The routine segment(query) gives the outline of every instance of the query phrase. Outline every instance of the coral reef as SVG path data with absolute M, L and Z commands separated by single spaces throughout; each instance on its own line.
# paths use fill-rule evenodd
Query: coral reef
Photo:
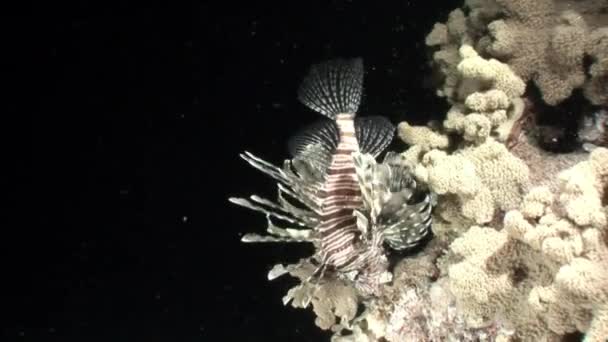
M 515 208 L 519 203 L 527 186 L 528 176 L 528 168 L 522 161 L 508 153 L 505 146 L 489 138 L 484 144 L 464 148 L 450 155 L 443 151 L 433 150 L 425 154 L 416 168 L 416 175 L 423 181 L 428 183 L 430 188 L 439 195 L 451 195 L 455 196 L 458 207 L 463 216 L 477 223 L 485 223 L 491 221 L 497 210 L 504 210 Z
M 546 160 L 555 167 L 571 165 L 559 173 L 555 182 L 538 182 L 547 186 L 534 186 L 512 209 L 496 208 L 498 212 L 504 213 L 488 225 L 478 226 L 460 218 L 447 222 L 438 216 L 433 228 L 439 235 L 418 255 L 401 260 L 395 269 L 393 281 L 385 286 L 381 296 L 366 303 L 367 311 L 349 322 L 342 320 L 333 341 L 444 341 L 518 341 L 525 340 L 558 341 L 571 334 L 585 333 L 585 341 L 601 341 L 608 333 L 607 315 L 608 303 L 608 274 L 603 269 L 608 263 L 608 149 L 597 148 L 574 166 L 573 160 L 580 160 L 584 154 L 576 154 L 572 160 L 561 159 L 554 161 L 544 152 L 537 153 L 535 161 Z M 432 150 L 423 154 L 422 160 L 439 155 L 448 160 L 442 181 L 428 181 L 430 189 L 473 189 L 482 186 L 469 179 L 491 180 L 500 174 L 518 174 L 503 167 L 489 167 L 487 172 L 476 176 L 476 164 L 460 156 L 460 149 L 450 155 L 440 150 Z M 439 196 L 440 207 L 452 203 L 452 210 L 435 213 L 462 216 L 463 208 L 454 208 L 455 196 Z M 480 146 L 472 145 L 461 150 L 500 146 L 503 154 L 522 163 L 499 143 L 490 139 Z M 441 234 L 441 230 L 457 232 L 453 234 Z
M 412 126 L 405 122 L 401 122 L 398 127 L 398 135 L 403 141 L 409 145 L 417 145 L 421 152 L 425 152 L 434 149 L 444 149 L 448 147 L 449 143 L 447 136 L 438 133 L 432 130 L 428 127 L 420 126 Z
M 334 341 L 531 341 L 557 341 L 583 333 L 586 341 L 603 341 L 608 335 L 608 274 L 604 270 L 608 262 L 608 150 L 604 148 L 606 133 L 605 107 L 608 103 L 608 2 L 593 0 L 465 0 L 465 9 L 452 10 L 446 22 L 436 24 L 425 40 L 434 49 L 433 64 L 444 77 L 436 92 L 452 105 L 441 125 L 415 126 L 403 121 L 398 127 L 398 136 L 410 147 L 400 155 L 416 179 L 438 196 L 433 223 L 434 241 L 417 254 L 401 260 L 393 272 L 393 281 L 386 284 L 381 295 L 365 303 L 366 311 L 337 330 Z M 567 149 L 568 153 L 559 154 L 543 150 L 540 146 L 557 145 L 564 132 L 576 132 L 576 127 L 563 128 L 582 117 L 578 138 L 584 149 Z M 563 104 L 577 91 L 593 108 L 590 115 L 574 102 L 561 109 L 555 106 Z M 548 115 L 555 115 L 554 120 L 539 119 L 538 103 Z M 538 89 L 540 102 L 530 96 L 528 86 Z M 558 115 L 578 115 L 572 120 L 564 121 Z
M 455 68 L 462 59 L 456 52 L 461 45 L 466 44 L 472 46 L 484 56 L 492 57 L 509 66 L 513 72 L 525 82 L 531 82 L 540 89 L 543 99 L 547 104 L 556 105 L 571 95 L 574 89 L 584 88 L 586 97 L 596 105 L 606 105 L 607 67 L 608 52 L 607 47 L 608 5 L 605 1 L 589 0 L 576 1 L 554 0 L 466 0 L 465 5 L 468 16 L 459 8 L 452 12 L 445 24 L 437 23 L 425 41 L 428 46 L 438 46 L 439 50 L 434 53 L 434 61 L 445 76 L 445 81 L 440 94 L 451 99 L 457 98 L 457 87 L 462 86 Z M 593 62 L 586 76 L 585 57 L 590 57 Z
M 316 325 L 323 329 L 341 330 L 345 324 L 353 319 L 356 315 L 358 304 L 358 297 L 357 292 L 354 287 L 339 279 L 335 278 L 324 278 L 320 284 L 314 285 L 310 284 L 307 280 L 314 272 L 315 266 L 303 259 L 299 264 L 285 266 L 281 265 L 276 265 L 269 273 L 269 279 L 273 279 L 283 274 L 288 273 L 292 276 L 298 278 L 302 283 L 290 289 L 283 299 L 284 304 L 290 303 L 295 308 L 306 308 L 312 303 L 313 310 L 317 317 L 315 321 Z
M 361 342 L 385 340 L 390 341 L 461 341 L 494 340 L 510 336 L 513 332 L 499 324 L 489 324 L 484 327 L 467 327 L 463 316 L 456 306 L 456 300 L 449 288 L 447 278 L 437 279 L 440 271 L 436 265 L 438 259 L 445 247 L 436 240 L 427 247 L 426 252 L 415 257 L 403 259 L 394 270 L 395 276 L 393 284 L 385 289 L 383 297 L 368 305 L 367 310 L 349 327 L 350 333 L 342 332 L 335 335 L 332 341 L 337 342 Z
M 595 10 L 608 7 L 606 3 L 595 1 L 560 2 L 556 1 L 471 1 L 466 2 L 469 11 L 453 10 L 445 24 L 436 24 L 427 38 L 427 45 L 441 47 L 434 54 L 435 65 L 445 77 L 437 92 L 452 105 L 441 125 L 414 126 L 406 122 L 399 123 L 398 136 L 410 146 L 402 154 L 402 159 L 418 181 L 425 184 L 438 196 L 433 221 L 434 241 L 417 254 L 401 260 L 393 272 L 393 281 L 385 285 L 381 295 L 365 303 L 367 310 L 337 331 L 333 341 L 445 341 L 559 341 L 582 333 L 587 341 L 603 341 L 608 334 L 608 275 L 603 269 L 608 263 L 608 150 L 603 148 L 605 133 L 605 44 L 604 14 Z M 565 109 L 553 108 L 570 97 L 573 91 L 578 88 L 596 111 L 585 119 L 578 136 L 585 148 L 562 154 L 544 151 L 539 145 L 554 143 L 550 130 L 561 127 L 539 122 L 526 92 L 526 84 L 539 88 L 547 112 L 568 114 L 573 110 L 583 112 L 583 106 L 574 104 Z
M 365 206 L 353 212 L 362 237 L 375 228 L 377 251 L 394 250 L 381 260 L 384 273 L 373 296 L 363 296 L 350 280 L 360 275 L 327 276 L 311 281 L 319 267 L 309 259 L 289 266 L 277 265 L 269 272 L 269 280 L 287 273 L 301 280 L 282 300 L 302 309 L 312 305 L 318 327 L 334 331 L 333 342 L 403 341 L 562 341 L 571 336 L 584 335 L 585 342 L 605 341 L 608 336 L 608 240 L 608 103 L 608 2 L 600 0 L 465 0 L 465 8 L 452 11 L 445 23 L 436 23 L 425 42 L 434 50 L 433 65 L 444 77 L 436 93 L 451 105 L 443 121 L 420 126 L 401 121 L 397 129 L 398 137 L 409 146 L 401 154 L 389 153 L 381 164 L 370 155 L 353 154 Z M 290 240 L 315 242 L 309 231 L 275 227 L 269 219 L 268 231 L 278 237 L 246 236 L 253 241 Z M 294 160 L 295 173 L 277 168 L 267 172 L 298 186 L 302 176 L 318 182 L 318 176 Z M 237 203 L 269 214 L 267 201 L 254 197 Z M 278 207 L 314 224 L 313 219 L 282 199 Z M 426 245 L 420 243 L 426 235 L 432 217 L 433 239 Z M 425 197 L 421 200 L 410 189 L 424 189 Z M 254 166 L 267 167 L 252 156 L 247 157 Z M 393 184 L 408 185 L 396 192 Z M 421 248 L 410 251 L 411 243 Z M 394 177 L 406 170 L 405 177 Z
M 523 103 L 520 97 L 524 94 L 525 86 L 524 82 L 512 72 L 509 66 L 494 59 L 487 60 L 480 57 L 470 45 L 463 45 L 459 50 L 460 61 L 451 76 L 458 80 L 459 85 L 456 96 L 452 98 L 453 105 L 449 111 L 443 125 L 447 132 L 454 132 L 462 135 L 465 140 L 479 144 L 483 143 L 488 136 L 492 135 L 502 142 L 507 140 L 514 124 L 523 114 Z M 415 142 L 410 136 L 415 133 L 402 132 L 401 136 L 410 139 L 403 139 L 407 142 Z
M 533 188 L 526 196 L 520 209 L 507 212 L 504 221 L 504 228 L 500 231 L 490 227 L 475 226 L 453 242 L 449 249 L 463 260 L 449 267 L 450 286 L 472 325 L 499 318 L 510 323 L 519 338 L 550 340 L 576 330 L 586 332 L 588 341 L 599 341 L 608 335 L 608 322 L 605 317 L 608 306 L 608 275 L 605 271 L 608 259 L 606 204 L 601 202 L 608 185 L 608 150 L 603 148 L 592 151 L 588 161 L 582 162 L 559 174 L 559 190 L 554 193 L 544 187 Z
M 510 151 L 512 155 L 524 161 L 525 164 L 529 166 L 528 181 L 531 186 L 543 186 L 547 187 L 552 191 L 557 190 L 559 184 L 557 178 L 552 176 L 558 174 L 559 172 L 587 159 L 588 154 L 583 151 L 578 151 L 566 154 L 561 154 L 549 152 L 538 148 L 529 138 L 522 138 Z
M 483 59 L 472 47 L 465 45 L 459 49 L 460 62 L 453 71 L 460 83 L 443 126 L 413 126 L 404 121 L 398 128 L 398 136 L 410 146 L 402 155 L 402 161 L 412 170 L 416 179 L 438 195 L 433 227 L 436 240 L 417 255 L 401 260 L 394 271 L 393 281 L 385 285 L 380 296 L 365 303 L 367 311 L 353 319 L 334 326 L 334 341 L 443 341 L 517 341 L 526 340 L 557 341 L 583 332 L 587 341 L 600 341 L 607 335 L 608 278 L 600 268 L 608 263 L 608 229 L 606 225 L 606 194 L 608 186 L 608 150 L 595 146 L 591 155 L 581 151 L 561 155 L 543 151 L 532 138 L 520 134 L 524 114 L 523 83 L 507 66 L 493 59 Z M 597 140 L 603 117 L 596 115 L 586 138 Z

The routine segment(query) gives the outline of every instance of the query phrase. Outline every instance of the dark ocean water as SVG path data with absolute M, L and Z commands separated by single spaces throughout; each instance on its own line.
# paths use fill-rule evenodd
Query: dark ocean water
M 265 274 L 274 263 L 294 261 L 311 253 L 308 246 L 243 245 L 238 241 L 244 232 L 261 232 L 266 225 L 263 216 L 229 204 L 226 197 L 256 193 L 274 197 L 274 184 L 237 157 L 245 149 L 276 163 L 286 158 L 285 140 L 302 126 L 319 118 L 296 101 L 297 85 L 310 64 L 330 58 L 362 56 L 366 64 L 365 97 L 361 114 L 385 115 L 395 123 L 407 119 L 418 123 L 443 114 L 447 106 L 423 85 L 429 74 L 424 38 L 436 21 L 445 21 L 448 12 L 462 1 L 431 1 L 337 1 L 265 3 L 245 6 L 230 2 L 183 2 L 162 5 L 125 2 L 88 2 L 35 5 L 16 18 L 10 54 L 14 59 L 16 101 L 9 114 L 31 117 L 31 129 L 24 143 L 31 151 L 18 164 L 29 171 L 13 175 L 24 180 L 7 212 L 20 223 L 6 226 L 4 268 L 3 308 L 10 316 L 2 321 L 2 341 L 308 341 L 327 340 L 329 335 L 316 329 L 312 312 L 282 307 L 281 298 L 295 281 L 281 278 L 269 284 Z

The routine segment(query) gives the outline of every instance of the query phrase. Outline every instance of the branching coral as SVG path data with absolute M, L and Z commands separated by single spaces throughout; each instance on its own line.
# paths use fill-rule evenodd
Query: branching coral
M 529 192 L 519 210 L 507 213 L 504 220 L 504 230 L 500 231 L 486 227 L 474 227 L 452 244 L 451 251 L 463 259 L 449 268 L 451 288 L 468 317 L 470 322 L 479 324 L 488 320 L 503 319 L 515 328 L 516 334 L 519 338 L 545 340 L 558 337 L 576 330 L 586 332 L 587 341 L 600 341 L 608 335 L 608 324 L 606 317 L 608 306 L 608 275 L 605 270 L 608 259 L 606 208 L 602 200 L 608 184 L 608 150 L 601 148 L 592 152 L 588 160 L 559 174 L 560 188 L 555 194 L 545 188 L 536 188 Z
M 507 150 L 505 146 L 489 138 L 484 144 L 464 148 L 451 155 L 439 150 L 433 150 L 423 155 L 415 169 L 416 176 L 428 184 L 433 191 L 440 195 L 455 195 L 457 204 L 463 216 L 477 223 L 485 223 L 491 221 L 497 210 L 508 210 L 516 207 L 519 203 L 528 183 L 528 168 L 521 160 L 512 156 Z
M 467 32 L 467 28 L 466 19 L 463 11 L 456 9 L 450 13 L 449 17 L 446 23 L 437 23 L 426 38 L 426 44 L 429 46 L 441 46 L 442 48 L 434 52 L 433 59 L 436 64 L 445 78 L 442 88 L 438 91 L 438 95 L 447 97 L 449 99 L 453 97 L 459 82 L 459 78 L 456 67 L 461 59 L 459 55 L 458 50 L 461 44 L 472 42 L 472 38 Z
M 491 222 L 491 226 L 502 226 L 495 214 L 517 208 L 506 215 L 503 230 L 474 226 L 450 245 L 450 256 L 445 262 L 451 291 L 455 295 L 467 327 L 485 327 L 489 324 L 503 324 L 514 329 L 516 336 L 525 339 L 552 339 L 577 331 L 587 332 L 590 341 L 604 333 L 605 295 L 601 289 L 608 285 L 599 272 L 599 264 L 607 262 L 608 248 L 603 240 L 607 234 L 605 193 L 608 182 L 608 150 L 597 148 L 587 160 L 561 172 L 553 188 L 536 188 L 529 192 L 522 203 L 522 197 L 527 191 L 529 169 L 524 162 L 510 153 L 505 146 L 490 138 L 478 145 L 474 143 L 463 144 L 453 153 L 437 149 L 426 151 L 415 144 L 404 154 L 414 163 L 415 175 L 428 183 L 430 188 L 441 196 L 436 214 L 448 220 L 450 224 L 438 219 L 433 230 L 440 232 L 440 239 L 449 239 L 449 232 L 466 227 L 459 215 L 477 224 Z M 535 158 L 525 155 L 527 161 L 540 171 L 535 180 L 551 178 L 542 170 L 548 166 L 573 165 L 565 159 L 544 165 L 543 160 L 553 160 L 553 157 L 530 151 Z M 403 300 L 411 311 L 416 311 L 411 291 Z M 431 135 L 426 129 L 414 130 L 407 126 L 407 134 L 424 131 L 424 137 Z M 588 278 L 589 286 L 576 281 L 577 277 Z M 579 154 L 569 157 L 576 161 Z
M 378 164 L 372 156 L 353 154 L 363 205 L 353 210 L 357 231 L 356 246 L 366 246 L 377 267 L 361 264 L 361 269 L 337 274 L 319 267 L 315 257 L 289 266 L 276 265 L 269 273 L 269 280 L 288 273 L 301 280 L 282 300 L 298 308 L 313 306 L 318 327 L 333 330 L 335 342 L 480 340 L 509 341 L 556 341 L 573 332 L 584 332 L 587 341 L 600 341 L 608 335 L 608 212 L 608 150 L 597 146 L 590 154 L 576 153 L 553 155 L 540 151 L 519 133 L 532 115 L 526 115 L 523 95 L 527 85 L 535 84 L 547 105 L 558 105 L 580 87 L 588 101 L 601 107 L 608 103 L 608 2 L 597 0 L 465 0 L 467 10 L 453 10 L 445 24 L 437 23 L 425 41 L 436 49 L 432 58 L 445 79 L 437 92 L 452 105 L 442 125 L 413 126 L 403 121 L 398 128 L 398 136 L 410 146 L 401 156 Z M 281 182 L 278 204 L 256 196 L 232 201 L 268 215 L 268 232 L 275 236 L 245 235 L 244 241 L 318 241 L 312 230 L 277 227 L 270 219 L 276 218 L 299 226 L 312 227 L 320 219 L 313 214 L 320 203 L 313 198 L 323 174 L 295 159 L 281 168 L 272 167 L 251 155 L 244 155 L 250 163 Z M 409 248 L 411 242 L 422 250 L 399 261 L 391 270 L 384 246 Z M 597 135 L 603 128 L 595 118 L 588 126 L 597 130 L 580 137 L 585 142 L 603 142 Z M 411 236 L 424 236 L 432 220 L 434 239 L 426 246 Z M 424 184 L 423 200 L 410 187 L 394 189 L 405 184 Z M 308 212 L 287 200 L 293 197 L 312 209 Z M 359 284 L 372 284 L 373 291 L 363 291 Z M 366 309 L 358 315 L 358 307 L 362 302 Z M 315 186 L 303 186 L 305 180 Z
M 457 68 L 457 75 L 468 88 L 459 92 L 466 94 L 464 103 L 454 105 L 448 113 L 443 125 L 445 131 L 461 134 L 466 143 L 461 145 L 459 150 L 452 154 L 445 153 L 449 141 L 446 136 L 427 127 L 414 127 L 402 122 L 398 128 L 400 137 L 407 143 L 414 146 L 404 153 L 404 158 L 413 163 L 416 176 L 424 182 L 428 183 L 430 188 L 439 195 L 454 196 L 457 208 L 445 204 L 439 206 L 440 216 L 452 216 L 448 219 L 453 222 L 455 210 L 474 223 L 486 223 L 492 220 L 498 210 L 508 210 L 517 206 L 527 185 L 528 179 L 528 169 L 522 161 L 512 156 L 503 145 L 489 136 L 494 135 L 501 141 L 506 141 L 510 134 L 514 123 L 522 116 L 523 104 L 519 98 L 524 92 L 525 85 L 506 65 L 495 60 L 484 60 L 469 45 L 464 45 L 459 49 L 462 59 Z
M 446 130 L 461 133 L 465 140 L 479 144 L 484 142 L 486 138 L 493 133 L 499 140 L 504 141 L 508 138 L 509 129 L 522 113 L 523 109 L 519 97 L 523 95 L 525 88 L 523 81 L 512 72 L 508 66 L 494 59 L 486 60 L 480 57 L 471 46 L 464 45 L 458 50 L 462 59 L 457 66 L 457 73 L 460 78 L 460 85 L 458 89 L 458 96 L 452 100 L 457 101 L 458 97 L 465 100 L 461 103 L 455 103 L 448 113 L 444 126 Z
M 508 103 L 508 98 L 513 98 L 521 96 L 525 89 L 525 85 L 519 77 L 511 71 L 509 66 L 494 59 L 486 60 L 480 57 L 476 51 L 470 45 L 463 45 L 459 50 L 463 60 L 458 64 L 457 68 L 464 78 L 487 84 L 486 88 L 496 89 L 495 96 L 491 97 L 494 100 L 488 103 L 487 95 L 485 101 L 469 101 L 473 104 L 478 103 L 477 105 L 469 106 L 471 109 L 488 111 L 488 109 L 492 110 L 506 106 Z
M 606 81 L 605 50 L 597 51 L 605 36 L 607 3 L 602 1 L 527 0 L 469 0 L 464 2 L 470 13 L 465 18 L 461 9 L 454 10 L 446 25 L 437 24 L 427 37 L 427 45 L 441 47 L 434 55 L 434 61 L 440 64 L 440 69 L 446 77 L 443 94 L 451 97 L 457 83 L 454 76 L 454 68 L 460 61 L 454 57 L 454 46 L 458 44 L 469 44 L 482 54 L 491 56 L 509 65 L 514 72 L 526 82 L 531 81 L 539 88 L 546 103 L 554 106 L 569 97 L 574 89 L 584 87 L 586 96 L 595 104 L 606 103 L 604 92 Z M 584 55 L 591 55 L 596 61 L 589 71 L 590 77 L 585 76 Z M 447 30 L 451 23 L 462 25 L 458 30 Z M 460 18 L 456 22 L 453 17 Z
M 605 105 L 607 37 L 599 8 L 608 8 L 605 2 L 592 0 L 572 2 L 557 0 L 466 0 L 468 11 L 454 10 L 445 24 L 436 24 L 426 41 L 428 46 L 438 46 L 432 58 L 445 77 L 439 92 L 453 105 L 441 127 L 399 125 L 399 137 L 411 147 L 401 155 L 417 180 L 422 181 L 439 196 L 434 215 L 435 244 L 413 258 L 403 260 L 395 270 L 392 284 L 387 284 L 381 296 L 368 303 L 367 311 L 346 327 L 354 333 L 348 336 L 336 335 L 335 341 L 418 340 L 464 340 L 486 339 L 507 341 L 528 340 L 556 340 L 576 331 L 585 332 L 587 341 L 598 341 L 608 335 L 608 277 L 601 267 L 608 264 L 607 190 L 608 186 L 608 150 L 596 147 L 585 162 L 579 162 L 584 154 L 577 153 L 561 156 L 548 155 L 527 143 L 503 145 L 519 139 L 525 107 L 522 98 L 527 83 L 535 83 L 547 104 L 556 104 L 569 97 L 574 89 L 583 88 L 586 97 L 595 104 Z M 428 260 L 438 244 L 450 247 L 445 255 Z M 584 55 L 590 57 L 589 69 L 585 70 Z M 547 186 L 529 189 L 531 184 Z
M 587 28 L 585 22 L 577 13 L 572 11 L 564 12 L 561 16 L 556 14 L 556 9 L 553 0 L 522 0 L 514 1 L 502 0 L 496 2 L 502 6 L 502 11 L 508 17 L 491 22 L 488 26 L 489 35 L 483 38 L 485 45 L 485 51 L 509 64 L 516 74 L 526 81 L 532 80 L 540 89 L 547 104 L 556 104 L 570 96 L 572 90 L 581 86 L 585 80 L 583 65 L 584 42 Z
M 450 245 L 448 254 L 439 258 L 447 240 L 441 238 L 435 241 L 419 256 L 402 260 L 395 270 L 393 283 L 385 288 L 382 296 L 368 305 L 367 310 L 347 327 L 351 335 L 336 334 L 333 341 L 377 341 L 383 338 L 388 341 L 416 340 L 421 341 L 451 340 L 466 341 L 486 340 L 511 341 L 538 339 L 544 341 L 557 340 L 570 333 L 577 331 L 585 332 L 588 341 L 599 341 L 606 333 L 606 312 L 608 301 L 608 278 L 601 268 L 608 260 L 606 204 L 602 202 L 608 185 L 608 150 L 599 148 L 590 155 L 589 159 L 559 174 L 559 188 L 555 193 L 544 187 L 535 188 L 528 193 L 518 210 L 509 211 L 504 220 L 504 229 L 474 226 Z M 445 174 L 445 183 L 438 182 L 437 189 L 462 188 L 465 192 L 476 187 L 467 177 L 461 179 Z M 450 166 L 467 165 L 475 171 L 475 161 L 460 158 L 460 152 L 448 156 L 444 151 L 432 150 L 422 158 L 452 158 Z M 494 149 L 486 142 L 480 146 L 472 146 L 481 160 Z M 489 179 L 500 172 L 492 168 L 478 179 Z M 467 173 L 453 170 L 461 176 Z M 488 151 L 479 148 L 488 147 Z
M 410 145 L 417 145 L 423 151 L 428 151 L 432 149 L 444 149 L 448 147 L 449 143 L 447 136 L 438 133 L 432 130 L 431 128 L 423 126 L 410 126 L 407 122 L 403 122 L 398 125 L 398 135 L 404 142 Z

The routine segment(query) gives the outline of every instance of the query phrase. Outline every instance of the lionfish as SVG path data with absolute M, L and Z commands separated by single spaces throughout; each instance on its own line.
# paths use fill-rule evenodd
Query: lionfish
M 249 164 L 278 181 L 278 199 L 276 203 L 254 195 L 249 200 L 242 198 L 230 198 L 231 202 L 266 214 L 268 222 L 267 232 L 272 235 L 245 234 L 242 242 L 311 242 L 317 250 L 308 260 L 316 268 L 306 281 L 322 280 L 328 272 L 350 282 L 365 296 L 377 294 L 380 285 L 391 280 L 385 249 L 385 245 L 397 250 L 404 250 L 418 245 L 430 232 L 433 197 L 415 182 L 407 166 L 403 164 L 396 153 L 387 153 L 383 163 L 379 164 L 374 160 L 392 141 L 395 128 L 385 117 L 356 117 L 362 96 L 364 68 L 362 58 L 332 60 L 311 66 L 298 91 L 298 98 L 304 105 L 326 117 L 303 130 L 289 141 L 288 146 L 293 159 L 285 161 L 281 169 L 247 152 L 241 155 Z M 290 270 L 276 266 L 269 274 L 270 280 Z M 283 228 L 275 225 L 273 218 L 289 223 L 293 227 Z

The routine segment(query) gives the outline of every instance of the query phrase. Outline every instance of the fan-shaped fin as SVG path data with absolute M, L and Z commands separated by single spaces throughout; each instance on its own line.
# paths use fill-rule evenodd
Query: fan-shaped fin
M 339 131 L 336 122 L 326 119 L 322 119 L 304 128 L 290 139 L 288 143 L 288 148 L 290 153 L 295 161 L 303 161 L 319 172 L 324 172 L 331 162 L 332 155 L 338 145 L 339 139 Z
M 386 181 L 389 190 L 395 193 L 407 188 L 412 189 L 416 189 L 416 183 L 412 175 L 412 167 L 405 159 L 405 157 L 398 153 L 390 151 L 385 154 L 382 164 L 387 165 L 390 171 L 390 175 Z
M 304 79 L 298 91 L 298 99 L 304 104 L 310 108 L 334 120 L 336 115 L 341 113 L 350 114 L 355 114 L 360 104 L 363 90 L 363 78 L 364 72 L 363 63 L 361 58 L 353 59 L 336 59 L 313 65 L 310 69 L 308 74 Z
M 355 119 L 355 123 L 356 135 L 359 146 L 362 153 L 368 153 L 376 157 L 390 144 L 394 136 L 395 128 L 389 120 L 384 117 L 378 116 L 373 116 L 371 117 L 359 117 Z
M 432 195 L 426 194 L 421 202 L 411 205 L 406 205 L 403 209 L 396 212 L 385 222 L 387 226 L 383 233 L 385 240 L 393 250 L 404 250 L 414 247 L 420 243 L 431 231 L 432 215 L 431 217 L 432 203 Z

